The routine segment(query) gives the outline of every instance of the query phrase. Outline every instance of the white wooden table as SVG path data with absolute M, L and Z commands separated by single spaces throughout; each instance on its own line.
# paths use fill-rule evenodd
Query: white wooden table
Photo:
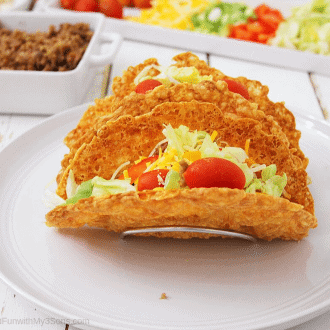
M 195 53 L 201 58 L 209 61 L 210 65 L 231 76 L 245 76 L 251 79 L 259 80 L 270 88 L 270 99 L 274 101 L 285 101 L 287 106 L 290 110 L 322 120 L 327 120 L 327 113 L 330 109 L 330 77 L 302 72 L 293 71 L 241 61 L 200 53 Z M 39 311 L 37 306 L 32 305 L 16 294 L 8 287 L 0 282 L 0 330 L 20 330 L 37 329 L 58 330 L 77 329 L 72 325 L 66 324 L 60 320 L 53 319 Z M 150 57 L 155 57 L 164 65 L 170 64 L 172 57 L 183 50 L 147 44 L 143 44 L 125 40 L 110 72 L 110 84 L 114 76 L 120 75 L 130 65 L 135 65 Z M 44 120 L 47 116 L 8 114 L 0 114 L 0 150 L 21 134 Z M 292 329 L 297 330 L 317 329 L 326 330 L 330 329 L 330 311 L 328 313 Z M 95 79 L 95 83 L 86 97 L 86 103 L 100 97 L 101 87 L 105 70 L 101 70 Z M 110 87 L 107 94 L 111 94 Z

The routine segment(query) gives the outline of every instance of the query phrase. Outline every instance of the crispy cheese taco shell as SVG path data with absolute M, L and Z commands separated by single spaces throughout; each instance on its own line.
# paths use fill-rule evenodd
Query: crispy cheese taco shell
M 243 190 L 224 188 L 195 188 L 178 190 L 132 192 L 109 196 L 87 198 L 79 201 L 75 205 L 59 206 L 46 215 L 47 225 L 51 227 L 68 228 L 76 228 L 86 225 L 117 232 L 138 228 L 173 226 L 181 226 L 200 227 L 227 230 L 248 234 L 268 241 L 278 238 L 284 240 L 300 240 L 308 235 L 309 229 L 317 227 L 317 219 L 300 205 L 292 203 L 285 199 L 261 194 L 247 194 Z M 168 233 L 164 234 L 147 234 L 149 235 L 164 236 L 178 238 L 190 238 L 194 237 L 207 238 L 213 235 L 189 233 Z
M 307 185 L 307 174 L 305 170 L 295 166 L 294 158 L 288 146 L 277 135 L 264 133 L 261 123 L 249 118 L 242 118 L 230 113 L 223 114 L 220 109 L 213 104 L 193 101 L 189 102 L 170 102 L 161 104 L 154 108 L 152 112 L 137 117 L 123 116 L 115 121 L 110 121 L 99 130 L 90 143 L 81 146 L 65 171 L 58 186 L 57 194 L 66 199 L 66 188 L 69 171 L 72 170 L 78 184 L 98 176 L 109 180 L 114 171 L 122 164 L 128 161 L 133 162 L 141 156 L 147 156 L 153 149 L 156 144 L 163 139 L 162 131 L 165 124 L 171 124 L 174 128 L 183 125 L 187 126 L 192 130 L 204 130 L 211 134 L 214 130 L 218 132 L 218 139 L 227 142 L 229 146 L 240 147 L 244 149 L 246 140 L 250 140 L 249 156 L 257 163 L 267 165 L 276 164 L 279 175 L 286 173 L 288 180 L 286 188 L 287 193 L 291 195 L 290 201 L 302 205 L 306 211 L 314 215 L 314 202 Z
M 134 92 L 130 95 L 122 99 L 116 98 L 110 98 L 106 102 L 109 109 L 109 114 L 102 116 L 94 117 L 94 126 L 86 125 L 86 118 L 90 118 L 95 111 L 94 107 L 90 107 L 85 113 L 76 128 L 69 133 L 65 140 L 66 144 L 70 148 L 70 152 L 65 156 L 61 163 L 62 169 L 58 177 L 58 183 L 63 173 L 75 155 L 80 146 L 84 143 L 90 143 L 93 138 L 102 127 L 109 121 L 113 121 L 124 115 L 138 116 L 148 113 L 157 105 L 167 102 L 188 102 L 192 101 L 207 102 L 217 105 L 223 113 L 232 113 L 243 118 L 251 118 L 257 120 L 261 123 L 263 129 L 266 133 L 275 134 L 285 143 L 289 146 L 289 142 L 286 136 L 276 121 L 270 116 L 265 115 L 263 111 L 257 110 L 257 105 L 248 101 L 239 95 L 229 91 L 225 82 L 221 81 L 216 82 L 208 81 L 204 81 L 196 85 L 184 83 L 176 85 L 169 88 L 161 86 L 145 94 L 137 94 Z M 296 166 L 300 167 L 304 165 L 299 157 L 295 157 Z
M 200 75 L 212 75 L 214 81 L 216 82 L 225 79 L 229 79 L 237 81 L 244 85 L 248 90 L 250 97 L 250 101 L 255 103 L 258 105 L 258 109 L 262 111 L 267 115 L 271 115 L 279 123 L 291 144 L 292 148 L 296 148 L 296 155 L 301 158 L 304 168 L 306 168 L 308 164 L 308 160 L 299 147 L 299 140 L 301 136 L 301 132 L 296 129 L 296 125 L 294 115 L 285 107 L 284 102 L 273 103 L 268 97 L 269 90 L 267 86 L 262 85 L 259 81 L 251 80 L 244 77 L 240 77 L 234 78 L 226 75 L 219 70 L 211 67 L 204 61 L 199 59 L 198 57 L 190 52 L 189 52 L 179 54 L 172 59 L 177 63 L 172 64 L 178 67 L 195 67 L 199 71 Z M 129 67 L 128 70 L 124 72 L 122 77 L 115 77 L 112 86 L 113 93 L 118 97 L 123 97 L 130 94 L 135 88 L 134 79 L 145 66 L 152 64 L 158 65 L 157 60 L 152 58 L 135 67 Z M 153 68 L 147 75 L 156 76 L 159 72 Z

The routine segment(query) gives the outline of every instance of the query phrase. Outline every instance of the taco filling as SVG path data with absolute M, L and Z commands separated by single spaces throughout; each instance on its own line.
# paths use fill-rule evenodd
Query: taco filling
M 285 189 L 287 178 L 285 172 L 281 175 L 276 174 L 276 164 L 268 165 L 255 163 L 248 155 L 249 145 L 249 140 L 246 141 L 245 149 L 227 146 L 225 142 L 217 140 L 217 132 L 213 131 L 211 135 L 204 131 L 190 131 L 188 127 L 183 125 L 175 129 L 169 124 L 163 129 L 164 139 L 157 144 L 148 157 L 141 157 L 133 165 L 122 171 L 129 163 L 122 164 L 113 174 L 110 181 L 97 176 L 79 185 L 75 183 L 74 175 L 70 171 L 67 187 L 67 198 L 64 204 L 75 204 L 78 200 L 95 196 L 102 196 L 127 192 L 160 189 L 168 190 L 175 189 L 209 188 L 213 187 L 224 188 L 241 189 L 248 193 L 261 193 L 278 197 L 286 194 Z M 122 172 L 121 176 L 117 175 Z

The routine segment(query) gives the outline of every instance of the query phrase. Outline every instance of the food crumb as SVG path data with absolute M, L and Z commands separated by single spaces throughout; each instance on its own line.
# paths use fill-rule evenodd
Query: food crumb
M 160 299 L 168 299 L 168 295 L 167 297 L 166 293 L 162 293 Z

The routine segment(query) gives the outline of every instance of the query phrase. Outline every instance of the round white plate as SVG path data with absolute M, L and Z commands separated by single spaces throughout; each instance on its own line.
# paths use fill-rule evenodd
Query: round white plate
M 313 182 L 310 188 L 315 200 L 319 226 L 310 232 L 309 237 L 299 242 L 288 242 L 280 241 L 252 243 L 245 241 L 216 238 L 208 240 L 180 240 L 149 238 L 129 238 L 121 241 L 118 235 L 98 229 L 58 230 L 46 227 L 44 215 L 48 212 L 42 201 L 45 187 L 56 175 L 60 167 L 60 161 L 67 150 L 62 141 L 65 135 L 76 125 L 87 105 L 83 105 L 52 117 L 17 139 L 0 153 L 0 276 L 7 285 L 45 311 L 61 319 L 76 320 L 76 326 L 87 326 L 103 329 L 176 329 L 192 330 L 233 329 L 284 329 L 304 322 L 330 309 L 330 125 L 304 117 L 297 116 L 297 126 L 302 132 L 301 147 L 310 159 L 308 170 Z M 163 292 L 169 299 L 160 299 Z

